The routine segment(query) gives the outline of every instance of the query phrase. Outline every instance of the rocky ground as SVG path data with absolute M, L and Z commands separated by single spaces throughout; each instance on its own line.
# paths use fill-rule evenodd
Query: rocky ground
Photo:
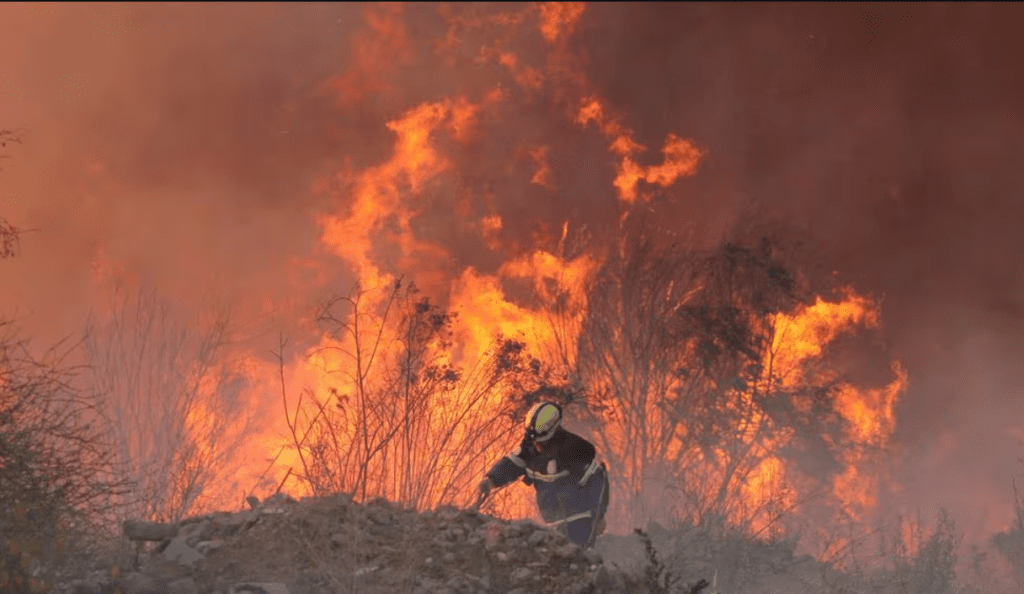
M 651 591 L 650 578 L 643 574 L 643 544 L 636 538 L 602 536 L 596 550 L 584 551 L 557 532 L 527 521 L 507 521 L 469 510 L 447 509 L 419 512 L 398 508 L 381 499 L 361 506 L 345 495 L 298 500 L 279 495 L 240 513 L 221 512 L 188 519 L 177 525 L 133 529 L 135 538 L 155 541 L 138 545 L 141 551 L 131 560 L 79 579 L 60 582 L 53 591 L 63 594 L 328 594 L 344 593 L 377 594 L 405 593 L 422 594 L 598 594 L 638 594 Z M 603 557 L 613 553 L 621 562 L 609 563 Z M 687 592 L 691 589 L 681 580 L 676 586 Z

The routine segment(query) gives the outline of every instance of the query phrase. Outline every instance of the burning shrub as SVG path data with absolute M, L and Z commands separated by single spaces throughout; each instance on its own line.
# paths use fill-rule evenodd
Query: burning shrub
M 462 367 L 453 363 L 461 357 L 452 338 L 456 315 L 431 303 L 412 285 L 398 281 L 383 295 L 358 290 L 346 297 L 334 298 L 318 317 L 330 340 L 313 355 L 322 383 L 307 387 L 292 410 L 285 399 L 289 428 L 303 468 L 301 477 L 314 494 L 353 492 L 360 501 L 379 496 L 420 509 L 467 499 L 482 469 L 513 440 L 519 422 L 509 423 L 517 404 L 504 401 L 504 395 L 526 392 L 545 380 L 539 361 L 529 356 L 523 342 L 499 336 L 483 359 Z
M 579 329 L 577 359 L 568 362 L 584 396 L 593 434 L 615 470 L 612 474 L 619 514 L 632 507 L 632 525 L 640 525 L 663 509 L 664 495 L 652 493 L 654 483 L 667 490 L 679 515 L 702 524 L 706 517 L 721 517 L 753 536 L 783 536 L 783 519 L 813 488 L 798 493 L 795 484 L 805 460 L 818 465 L 806 473 L 826 486 L 841 476 L 843 467 L 853 474 L 839 494 L 843 504 L 868 498 L 854 472 L 868 445 L 883 443 L 891 428 L 891 406 L 904 380 L 897 369 L 897 380 L 882 392 L 864 393 L 842 382 L 842 376 L 819 363 L 825 346 L 837 334 L 857 324 L 869 325 L 875 317 L 870 302 L 854 295 L 836 304 L 819 299 L 799 270 L 796 254 L 780 253 L 769 240 L 728 242 L 711 252 L 677 244 L 641 225 L 626 229 L 616 247 L 588 282 L 586 315 Z M 649 496 L 661 510 L 644 508 Z
M 119 282 L 113 285 L 107 310 L 97 312 L 87 325 L 85 343 L 90 383 L 101 396 L 111 440 L 116 446 L 117 465 L 134 485 L 130 498 L 123 501 L 129 517 L 160 521 L 176 521 L 210 502 L 210 491 L 222 481 L 225 462 L 244 442 L 255 412 L 246 408 L 242 398 L 247 386 L 246 378 L 235 368 L 229 350 L 230 318 L 226 311 L 213 309 L 190 313 L 188 319 L 180 319 L 167 303 L 158 299 L 154 290 L 143 287 L 133 288 Z

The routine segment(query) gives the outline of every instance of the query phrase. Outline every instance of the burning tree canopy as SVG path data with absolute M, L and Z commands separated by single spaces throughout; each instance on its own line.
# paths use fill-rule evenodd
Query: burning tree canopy
M 768 238 L 746 238 L 748 245 L 729 241 L 713 251 L 696 250 L 679 244 L 657 245 L 644 231 L 622 239 L 594 277 L 587 291 L 588 309 L 578 335 L 578 355 L 572 374 L 586 398 L 586 416 L 616 471 L 621 510 L 631 509 L 634 524 L 664 511 L 665 496 L 674 503 L 672 512 L 699 523 L 722 519 L 752 534 L 785 532 L 778 523 L 812 493 L 796 476 L 803 470 L 829 490 L 848 509 L 869 503 L 873 493 L 868 485 L 844 483 L 843 474 L 857 473 L 863 447 L 883 443 L 892 429 L 892 407 L 905 379 L 898 371 L 883 400 L 847 384 L 820 359 L 826 346 L 836 335 L 873 323 L 872 303 L 849 292 L 833 303 L 815 296 L 797 268 L 775 253 Z M 800 465 L 813 460 L 812 469 Z
M 512 443 L 524 405 L 539 397 L 559 400 L 594 439 L 613 470 L 615 522 L 626 525 L 672 516 L 703 524 L 721 522 L 752 536 L 792 534 L 794 513 L 812 498 L 827 500 L 840 513 L 855 517 L 871 508 L 876 488 L 876 456 L 893 430 L 893 407 L 907 380 L 896 363 L 890 385 L 868 390 L 851 385 L 827 360 L 828 345 L 839 336 L 871 328 L 878 320 L 873 302 L 839 286 L 822 300 L 798 264 L 800 254 L 780 252 L 770 239 L 749 233 L 710 251 L 672 240 L 657 227 L 625 219 L 610 250 L 563 236 L 556 253 L 540 251 L 505 268 L 509 277 L 531 273 L 532 308 L 516 307 L 503 299 L 495 305 L 531 321 L 520 333 L 526 343 L 492 334 L 490 348 L 456 350 L 459 338 L 486 336 L 398 281 L 384 299 L 363 300 L 363 292 L 330 302 L 320 320 L 330 325 L 324 344 L 312 360 L 322 378 L 309 389 L 289 425 L 305 471 L 302 476 L 319 490 L 350 490 L 364 498 L 383 495 L 415 506 L 462 499 L 482 468 Z M 505 514 L 530 513 L 526 502 L 514 496 L 501 502 Z

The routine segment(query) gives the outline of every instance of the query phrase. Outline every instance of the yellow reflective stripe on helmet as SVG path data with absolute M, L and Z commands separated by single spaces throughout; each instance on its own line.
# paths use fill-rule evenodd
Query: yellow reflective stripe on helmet
M 549 405 L 544 405 L 538 413 L 535 425 L 535 429 L 539 432 L 544 432 L 543 429 L 547 428 L 557 420 L 558 410 L 556 407 Z
M 593 512 L 588 510 L 588 511 L 572 515 L 560 520 L 550 523 L 551 526 L 554 526 L 578 520 L 592 517 Z
M 536 430 L 536 418 L 537 414 L 541 408 L 545 406 L 544 402 L 532 406 L 527 415 L 525 424 L 525 428 L 529 431 Z
M 563 470 L 554 474 L 547 474 L 538 472 L 527 468 L 526 471 L 527 476 L 533 480 L 537 480 L 545 482 L 552 482 L 569 475 L 569 470 Z

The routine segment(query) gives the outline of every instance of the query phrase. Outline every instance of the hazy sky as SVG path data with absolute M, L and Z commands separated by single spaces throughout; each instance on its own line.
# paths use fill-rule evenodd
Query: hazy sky
M 512 97 L 486 121 L 486 141 L 452 149 L 461 189 L 479 193 L 504 220 L 507 246 L 530 241 L 540 225 L 608 225 L 615 221 L 614 172 L 602 136 L 581 131 L 561 110 L 556 84 L 532 92 L 483 50 L 500 46 L 550 77 L 562 66 L 617 111 L 654 156 L 669 132 L 691 139 L 708 151 L 696 176 L 676 182 L 658 212 L 715 239 L 738 207 L 753 201 L 809 230 L 823 246 L 822 263 L 859 290 L 883 298 L 882 317 L 889 354 L 905 363 L 912 384 L 901 405 L 896 437 L 907 453 L 903 484 L 913 505 L 953 504 L 968 526 L 1007 519 L 1010 479 L 1024 439 L 1024 99 L 1020 30 L 1024 8 L 1007 4 L 658 4 L 591 4 L 557 51 L 546 44 L 533 23 L 497 24 L 484 18 L 499 11 L 525 12 L 526 5 L 194 5 L 0 4 L 0 127 L 26 129 L 24 145 L 10 147 L 0 175 L 0 214 L 29 232 L 18 258 L 0 263 L 0 306 L 23 313 L 28 331 L 49 340 L 75 331 L 93 298 L 91 266 L 101 255 L 129 268 L 186 304 L 211 292 L 236 301 L 244 319 L 264 321 L 267 310 L 284 320 L 316 303 L 330 286 L 353 280 L 317 242 L 316 214 L 338 208 L 339 193 L 315 191 L 337 171 L 358 171 L 387 159 L 394 138 L 384 124 L 420 103 L 463 94 L 475 103 L 499 81 Z M 488 269 L 502 260 L 458 224 L 441 191 L 422 207 L 414 228 L 423 237 L 443 243 L 457 262 Z M 555 191 L 529 183 L 531 147 L 547 146 Z M 980 497 L 995 504 L 984 519 Z

